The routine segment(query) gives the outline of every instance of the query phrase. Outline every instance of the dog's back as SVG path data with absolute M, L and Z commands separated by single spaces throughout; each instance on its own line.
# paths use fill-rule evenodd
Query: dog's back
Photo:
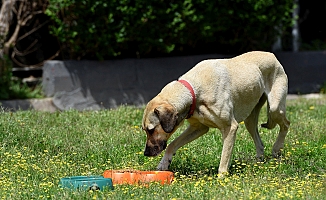
M 236 116 L 237 121 L 241 121 L 245 119 L 258 102 L 264 92 L 267 96 L 271 91 L 273 87 L 278 89 L 272 91 L 278 93 L 277 96 L 286 96 L 287 90 L 287 77 L 282 66 L 273 54 L 266 52 L 255 51 L 253 52 L 249 52 L 230 59 L 213 59 L 205 60 L 199 63 L 188 72 L 181 77 L 181 79 L 186 79 L 193 83 L 195 88 L 198 87 L 205 87 L 209 86 L 211 88 L 201 88 L 197 90 L 206 92 L 201 97 L 205 98 L 205 101 L 221 101 L 214 104 L 225 104 L 226 99 L 232 101 L 234 109 L 241 109 L 234 112 Z M 217 93 L 220 96 L 216 96 Z
M 227 63 L 228 63 L 228 68 L 242 68 L 244 70 L 248 70 L 248 68 L 244 69 L 243 68 L 243 66 L 248 66 L 252 68 L 253 66 L 258 67 L 262 74 L 266 79 L 267 76 L 269 80 L 280 76 L 287 78 L 287 77 L 284 70 L 282 66 L 273 53 L 267 52 L 257 51 L 253 51 L 251 52 L 245 53 L 236 57 L 229 59 Z M 265 82 L 268 80 L 264 80 Z

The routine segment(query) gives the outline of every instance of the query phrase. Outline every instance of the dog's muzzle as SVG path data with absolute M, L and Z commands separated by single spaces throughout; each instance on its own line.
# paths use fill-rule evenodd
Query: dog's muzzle
M 156 156 L 160 154 L 167 146 L 167 142 L 166 141 L 162 141 L 157 144 L 153 145 L 146 144 L 145 150 L 144 153 L 145 156 Z

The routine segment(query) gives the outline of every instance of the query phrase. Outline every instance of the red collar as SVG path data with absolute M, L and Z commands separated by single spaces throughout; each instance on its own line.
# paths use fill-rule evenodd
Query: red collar
M 188 114 L 187 119 L 191 117 L 193 115 L 196 105 L 196 98 L 193 88 L 190 84 L 190 83 L 185 80 L 178 80 L 178 82 L 182 83 L 190 92 L 192 96 L 192 104 L 190 110 Z

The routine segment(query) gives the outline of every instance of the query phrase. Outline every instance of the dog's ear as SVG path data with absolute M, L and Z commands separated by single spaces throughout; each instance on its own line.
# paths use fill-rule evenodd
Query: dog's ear
M 178 116 L 176 111 L 175 108 L 170 105 L 166 106 L 160 106 L 155 108 L 154 111 L 157 115 L 159 119 L 161 125 L 163 129 L 166 133 L 171 133 L 175 127 L 177 122 Z

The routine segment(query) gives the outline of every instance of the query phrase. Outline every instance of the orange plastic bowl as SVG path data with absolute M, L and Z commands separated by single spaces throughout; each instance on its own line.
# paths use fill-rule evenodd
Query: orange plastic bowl
M 172 183 L 174 176 L 173 172 L 167 171 L 141 171 L 140 174 L 139 182 L 145 182 L 143 183 L 154 182 L 158 182 L 162 184 L 168 184 Z
M 169 184 L 173 182 L 174 176 L 173 172 L 167 171 L 149 171 L 129 170 L 105 170 L 103 174 L 104 179 L 105 178 L 111 178 L 114 185 L 115 184 L 138 184 L 154 182 L 158 182 L 162 184 Z
M 113 182 L 113 184 L 134 184 L 138 182 L 139 178 L 139 171 L 135 170 L 105 170 L 103 174 L 103 177 L 111 178 Z

